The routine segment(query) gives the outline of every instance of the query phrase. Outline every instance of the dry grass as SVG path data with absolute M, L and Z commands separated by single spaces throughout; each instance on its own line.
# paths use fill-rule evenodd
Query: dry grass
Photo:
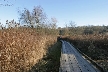
M 43 56 L 44 55 L 46 54 L 47 47 L 45 47 L 55 42 L 56 38 L 57 37 L 52 36 L 40 35 L 38 32 L 37 34 L 35 29 L 26 28 L 22 28 L 14 29 L 15 28 L 11 29 L 0 30 L 0 68 L 1 66 L 0 71 L 3 72 L 25 72 L 29 70 L 30 70 L 31 67 L 38 62 L 38 59 L 41 59 Z

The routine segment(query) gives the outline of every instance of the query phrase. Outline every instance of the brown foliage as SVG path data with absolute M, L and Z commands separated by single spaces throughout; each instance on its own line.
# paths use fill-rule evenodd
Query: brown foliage
M 0 30 L 0 68 L 1 66 L 0 71 L 3 72 L 25 72 L 29 70 L 33 65 L 37 63 L 38 59 L 42 58 L 45 53 L 46 53 L 46 49 L 45 49 L 47 45 L 49 45 L 55 41 L 56 37 L 48 36 L 45 35 L 41 36 L 38 32 L 37 34 L 35 29 L 27 28 L 22 28 L 14 29 L 16 28 L 12 28 L 10 29 Z

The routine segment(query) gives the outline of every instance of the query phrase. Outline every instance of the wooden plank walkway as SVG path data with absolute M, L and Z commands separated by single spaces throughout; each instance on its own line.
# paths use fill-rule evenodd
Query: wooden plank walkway
M 61 57 L 60 60 L 61 64 L 60 62 L 60 67 L 59 72 L 101 72 L 97 69 L 90 63 L 85 59 L 84 58 L 71 44 L 65 41 L 62 41 Z

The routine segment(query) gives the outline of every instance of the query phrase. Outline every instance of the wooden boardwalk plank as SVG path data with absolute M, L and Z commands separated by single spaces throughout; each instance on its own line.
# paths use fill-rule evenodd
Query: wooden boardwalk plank
M 88 62 L 87 63 L 87 59 L 86 61 L 79 52 L 69 43 L 65 41 L 62 41 L 62 48 L 61 52 L 62 50 L 61 54 L 61 58 L 60 63 L 61 61 L 60 66 L 60 71 L 58 72 L 100 72 L 100 71 L 96 69 Z

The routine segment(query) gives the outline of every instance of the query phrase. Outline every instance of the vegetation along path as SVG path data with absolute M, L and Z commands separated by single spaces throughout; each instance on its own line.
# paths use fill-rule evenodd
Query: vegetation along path
M 59 72 L 60 62 L 61 48 L 62 44 L 61 46 L 61 42 L 56 42 L 55 44 L 49 47 L 46 55 L 41 59 L 39 61 L 37 64 L 35 64 L 29 72 Z

